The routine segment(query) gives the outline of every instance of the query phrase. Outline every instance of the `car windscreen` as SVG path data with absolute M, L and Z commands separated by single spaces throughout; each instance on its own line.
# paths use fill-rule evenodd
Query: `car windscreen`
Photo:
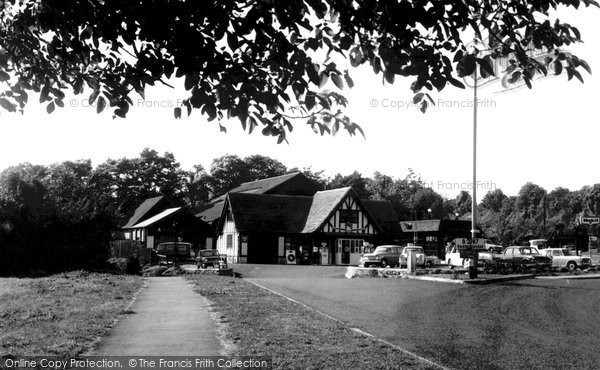
M 424 250 L 421 248 L 407 248 L 406 250 L 407 254 L 410 250 L 411 251 L 418 253 L 424 254 Z
M 391 252 L 391 248 L 387 247 L 377 247 L 374 252 L 375 253 L 389 253 Z
M 520 250 L 521 254 L 526 255 L 535 255 L 539 254 L 537 250 L 536 249 L 528 248 L 523 248 Z
M 218 255 L 218 251 L 216 250 L 205 250 L 201 251 L 201 256 L 205 257 L 210 256 Z

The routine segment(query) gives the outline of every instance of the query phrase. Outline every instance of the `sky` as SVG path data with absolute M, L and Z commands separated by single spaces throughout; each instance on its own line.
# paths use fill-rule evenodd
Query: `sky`
M 287 144 L 276 144 L 276 139 L 262 136 L 259 129 L 252 136 L 242 131 L 239 121 L 224 122 L 229 132 L 221 134 L 217 122 L 209 122 L 198 112 L 180 120 L 173 119 L 173 108 L 187 95 L 179 82 L 174 90 L 166 87 L 148 88 L 145 101 L 133 95 L 134 104 L 126 119 L 113 119 L 109 110 L 98 115 L 87 103 L 88 94 L 66 97 L 64 107 L 49 115 L 33 96 L 23 115 L 0 112 L 0 169 L 21 163 L 48 164 L 69 160 L 91 159 L 95 166 L 109 158 L 137 157 L 144 147 L 173 153 L 185 170 L 199 163 L 208 169 L 213 159 L 226 154 L 247 155 L 262 154 L 279 160 L 289 167 L 309 167 L 330 177 L 338 173 L 346 175 L 356 170 L 364 176 L 372 176 L 375 171 L 397 178 L 404 178 L 410 168 L 436 191 L 447 197 L 454 197 L 462 190 L 470 191 L 472 182 L 473 90 L 448 87 L 440 93 L 431 94 L 437 104 L 424 114 L 410 104 L 413 95 L 409 88 L 412 79 L 398 79 L 394 85 L 383 85 L 381 76 L 374 76 L 367 67 L 350 71 L 356 86 L 344 92 L 349 101 L 348 114 L 362 127 L 367 137 L 350 137 L 344 130 L 335 136 L 319 136 L 302 122 L 297 122 Z M 600 130 L 597 124 L 597 108 L 600 76 L 583 73 L 584 85 L 575 79 L 568 81 L 565 74 L 536 81 L 532 90 L 525 88 L 502 93 L 498 84 L 479 89 L 477 168 L 478 199 L 488 191 L 499 188 L 508 195 L 516 195 L 525 182 L 534 182 L 549 191 L 559 186 L 574 190 L 600 182 L 600 172 L 595 168 Z M 589 63 L 593 71 L 600 69 L 599 9 L 588 8 L 580 12 L 562 11 L 558 17 L 578 27 L 585 42 L 568 49 Z

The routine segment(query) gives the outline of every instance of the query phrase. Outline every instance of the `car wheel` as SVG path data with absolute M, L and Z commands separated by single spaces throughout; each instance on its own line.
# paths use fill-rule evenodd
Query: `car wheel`
M 433 262 L 431 261 L 427 261 L 425 265 L 424 263 L 424 267 L 433 267 Z
M 384 269 L 387 265 L 387 261 L 386 259 L 382 259 L 381 261 L 381 265 Z
M 569 261 L 567 264 L 567 268 L 571 271 L 573 271 L 577 268 L 577 264 L 573 261 Z

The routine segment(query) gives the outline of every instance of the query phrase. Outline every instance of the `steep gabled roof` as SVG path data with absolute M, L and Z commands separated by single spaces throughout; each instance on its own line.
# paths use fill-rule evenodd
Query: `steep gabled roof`
M 242 193 L 265 194 L 270 192 L 279 186 L 296 177 L 300 176 L 305 177 L 305 175 L 300 172 L 291 173 L 273 177 L 243 183 L 237 187 L 230 190 L 229 189 L 229 193 Z M 225 199 L 226 194 L 210 199 L 209 203 L 217 202 Z
M 306 233 L 310 233 L 315 231 L 326 222 L 335 210 L 340 204 L 351 189 L 350 187 L 346 187 L 342 188 L 317 192 L 312 198 L 312 202 L 306 222 L 302 232 Z
M 275 232 L 284 234 L 289 233 L 301 233 L 311 206 L 312 197 L 308 196 L 297 196 L 241 193 L 229 193 L 226 200 L 225 205 L 230 207 L 237 229 L 240 233 Z
M 160 202 L 165 199 L 163 195 L 147 199 L 138 206 L 134 213 L 128 221 L 122 228 L 130 228 L 148 216 L 149 212 Z
M 403 231 L 400 225 L 399 220 L 390 202 L 386 200 L 362 200 L 365 207 L 373 216 L 385 233 L 391 236 L 399 236 Z
M 224 203 L 224 198 L 219 201 L 214 202 L 216 203 L 209 204 L 194 215 L 204 221 L 210 223 L 218 219 L 221 215 L 223 209 Z
M 144 228 L 149 226 L 156 222 L 157 222 L 178 211 L 183 207 L 176 207 L 174 208 L 170 208 L 165 210 L 158 214 L 131 227 L 132 228 Z
M 287 183 L 293 179 L 302 180 L 309 183 L 309 187 L 316 187 L 314 191 L 318 190 L 318 185 L 310 184 L 311 180 L 307 179 L 305 175 L 300 172 L 294 172 L 287 174 L 253 181 L 244 183 L 228 192 L 229 193 L 262 194 L 267 194 L 277 190 L 277 188 Z M 196 216 L 205 221 L 210 223 L 213 222 L 219 218 L 222 212 L 227 193 L 210 200 L 206 207 L 195 214 Z M 302 181 L 297 181 L 302 185 Z M 295 194 L 286 194 L 289 195 L 297 195 Z

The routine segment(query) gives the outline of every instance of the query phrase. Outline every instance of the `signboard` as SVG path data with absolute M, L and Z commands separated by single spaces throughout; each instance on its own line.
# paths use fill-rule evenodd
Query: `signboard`
M 485 239 L 483 238 L 476 238 L 472 239 L 468 238 L 457 238 L 453 241 L 456 246 L 457 246 L 457 250 L 461 251 L 462 250 L 484 250 L 485 248 Z
M 580 219 L 580 223 L 583 224 L 593 225 L 598 224 L 600 223 L 600 217 L 581 217 Z

